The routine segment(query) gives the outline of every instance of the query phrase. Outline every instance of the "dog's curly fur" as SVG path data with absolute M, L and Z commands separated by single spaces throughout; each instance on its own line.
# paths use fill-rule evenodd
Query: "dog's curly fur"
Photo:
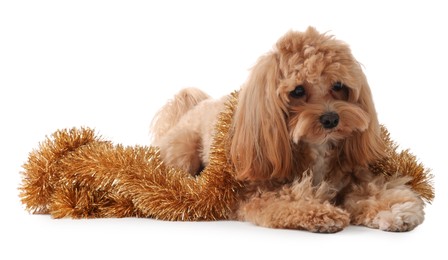
M 241 192 L 239 205 L 235 210 L 234 218 L 248 221 L 267 227 L 301 229 L 317 232 L 336 232 L 351 223 L 389 231 L 408 231 L 422 223 L 424 216 L 422 199 L 405 184 L 409 180 L 404 177 L 387 178 L 372 173 L 369 169 L 369 164 L 384 157 L 385 145 L 380 136 L 380 127 L 368 83 L 360 65 L 352 55 L 348 45 L 326 34 L 321 34 L 311 27 L 304 32 L 289 32 L 278 41 L 274 50 L 261 57 L 253 68 L 247 81 L 242 87 L 234 117 L 229 149 L 232 163 L 236 169 L 237 179 L 245 182 L 245 190 Z M 160 147 L 161 155 L 165 163 L 186 170 L 195 176 L 209 163 L 209 153 L 215 130 L 214 125 L 228 97 L 214 100 L 198 89 L 190 88 L 183 90 L 162 108 L 152 122 L 153 144 Z

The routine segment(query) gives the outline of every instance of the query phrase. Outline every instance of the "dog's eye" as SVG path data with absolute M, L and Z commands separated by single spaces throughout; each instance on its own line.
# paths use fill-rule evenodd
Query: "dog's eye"
M 294 90 L 290 92 L 290 96 L 294 98 L 300 98 L 304 96 L 305 96 L 305 90 L 304 86 L 300 85 L 296 86 Z
M 337 83 L 334 83 L 331 89 L 331 94 L 333 97 L 334 98 L 339 100 L 343 100 L 347 101 L 349 97 L 349 87 L 340 82 L 335 82 Z
M 332 86 L 332 90 L 335 91 L 340 91 L 346 88 L 346 87 L 343 83 L 339 82 L 337 82 Z

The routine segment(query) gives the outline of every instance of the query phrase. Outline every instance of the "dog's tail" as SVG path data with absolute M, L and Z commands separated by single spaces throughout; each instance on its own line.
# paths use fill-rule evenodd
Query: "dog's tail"
M 180 118 L 195 106 L 202 101 L 211 97 L 206 93 L 196 88 L 185 88 L 178 93 L 159 110 L 153 119 L 151 123 L 151 131 L 153 142 L 153 144 L 158 142 L 174 125 L 176 125 Z
M 33 213 L 41 214 L 45 214 L 49 213 L 49 207 L 53 194 L 55 185 L 61 178 L 59 171 L 61 164 L 61 159 L 83 146 L 96 142 L 101 142 L 92 129 L 82 128 L 78 129 L 74 128 L 70 129 L 60 130 L 54 133 L 39 145 L 39 149 L 32 151 L 29 155 L 28 160 L 23 166 L 22 174 L 23 178 L 21 187 L 19 188 L 21 201 L 25 205 L 27 210 Z

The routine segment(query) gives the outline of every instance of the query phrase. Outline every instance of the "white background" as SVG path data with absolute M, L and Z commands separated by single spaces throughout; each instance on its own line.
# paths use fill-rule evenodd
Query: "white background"
M 255 1 L 224 1 L 220 3 L 211 1 L 131 1 L 1 1 L 0 6 L 0 186 L 1 211 L 0 220 L 0 259 L 132 259 L 235 259 L 308 258 L 389 259 L 393 257 L 419 259 L 429 256 L 433 259 L 446 259 L 447 251 L 442 246 L 447 231 L 447 139 L 445 135 L 447 123 L 447 20 L 443 1 Z M 197 86 L 217 98 L 239 88 L 258 57 L 272 48 L 278 38 L 290 29 L 305 30 L 311 24 L 322 32 L 326 31 L 349 43 L 356 58 L 363 64 L 372 89 L 380 121 L 388 127 L 394 139 L 404 148 L 409 148 L 435 175 L 436 199 L 426 210 L 426 221 L 410 233 L 389 233 L 361 227 L 350 227 L 339 233 L 330 235 L 314 234 L 301 231 L 264 229 L 245 223 L 227 221 L 194 223 L 166 222 L 144 219 L 53 220 L 49 216 L 29 215 L 18 200 L 21 165 L 26 161 L 28 153 L 56 129 L 78 126 L 94 127 L 104 138 L 127 145 L 149 145 L 149 123 L 158 108 L 184 86 Z

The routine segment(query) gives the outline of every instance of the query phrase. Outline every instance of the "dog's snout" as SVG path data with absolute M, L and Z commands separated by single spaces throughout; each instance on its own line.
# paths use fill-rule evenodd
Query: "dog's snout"
M 329 129 L 333 128 L 337 126 L 339 122 L 339 116 L 337 113 L 333 112 L 327 112 L 320 117 L 320 122 L 325 129 Z

